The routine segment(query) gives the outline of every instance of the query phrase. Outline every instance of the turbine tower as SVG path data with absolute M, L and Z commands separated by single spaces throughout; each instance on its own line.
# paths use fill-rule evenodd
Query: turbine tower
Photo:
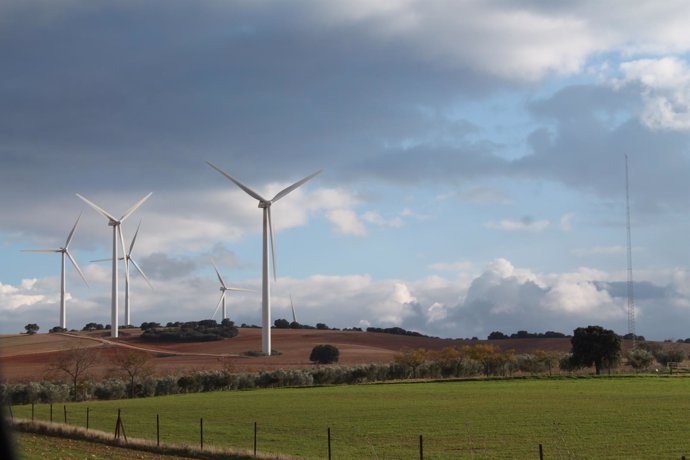
M 122 249 L 123 255 L 126 254 L 126 249 L 123 235 L 121 229 L 121 224 L 140 206 L 153 194 L 151 192 L 136 203 L 118 219 L 91 201 L 79 194 L 75 194 L 100 214 L 108 219 L 108 225 L 113 228 L 112 265 L 111 313 L 111 338 L 118 338 L 118 268 L 117 264 L 118 260 L 118 255 L 117 242 L 119 237 Z M 125 264 L 125 269 L 126 279 L 130 278 L 128 264 Z
M 268 200 L 264 198 L 260 195 L 211 163 L 207 161 L 209 165 L 234 183 L 249 195 L 259 201 L 258 207 L 263 209 L 263 234 L 262 275 L 262 351 L 266 356 L 271 356 L 271 322 L 270 299 L 270 286 L 268 253 L 269 237 L 270 236 L 272 267 L 274 280 L 276 280 L 275 255 L 275 247 L 274 236 L 271 218 L 271 205 L 305 183 L 321 172 L 320 170 L 304 178 L 279 192 L 272 199 Z
M 633 285 L 632 254 L 631 231 L 629 195 L 628 157 L 626 153 L 625 158 L 625 180 L 626 192 L 626 219 L 627 241 L 627 280 L 628 314 L 628 332 L 632 337 L 632 347 L 634 348 L 636 343 L 635 320 L 634 292 Z
M 131 262 L 144 279 L 151 289 L 154 289 L 149 279 L 132 256 L 133 249 L 141 223 L 140 221 L 131 243 L 128 251 L 124 257 L 121 257 L 117 260 L 124 260 L 126 265 Z M 125 281 L 125 317 L 124 321 L 125 325 L 131 325 L 130 291 L 130 286 L 129 269 L 127 266 Z M 98 262 L 111 261 L 111 258 L 93 260 L 90 262 Z
M 86 285 L 88 285 L 82 271 L 68 249 L 69 245 L 72 240 L 76 228 L 81 216 L 81 212 L 75 223 L 66 240 L 64 247 L 53 249 L 37 249 L 23 250 L 23 252 L 36 252 L 61 253 L 61 261 L 60 302 L 59 327 L 63 329 L 67 329 L 66 320 L 65 291 L 66 286 L 65 271 L 65 256 L 67 256 L 78 273 Z
M 221 296 L 212 316 L 214 318 L 217 312 L 222 303 L 222 316 L 221 321 L 227 318 L 226 306 L 225 299 L 227 291 L 241 291 L 252 292 L 251 290 L 232 287 L 227 287 L 226 283 L 220 274 L 218 269 L 212 259 L 211 261 L 219 281 L 221 285 L 219 290 L 222 292 Z

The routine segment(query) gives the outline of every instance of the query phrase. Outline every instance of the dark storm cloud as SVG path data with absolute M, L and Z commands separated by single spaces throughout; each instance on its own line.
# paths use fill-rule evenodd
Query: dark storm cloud
M 277 3 L 262 6 L 249 3 L 165 2 L 73 3 L 17 3 L 6 8 L 0 51 L 4 71 L 0 80 L 0 153 L 4 165 L 3 183 L 13 183 L 15 177 L 28 176 L 39 162 L 51 175 L 32 179 L 38 188 L 79 181 L 110 188 L 122 183 L 152 182 L 164 187 L 200 181 L 192 166 L 207 158 L 241 169 L 250 180 L 261 172 L 263 180 L 270 179 L 273 172 L 336 165 L 378 153 L 379 143 L 425 132 L 428 124 L 416 108 L 442 105 L 456 94 L 486 91 L 486 81 L 471 74 L 420 65 L 418 59 L 400 44 L 368 42 L 367 23 L 346 28 L 314 26 L 305 5 Z
M 0 96 L 0 194 L 16 197 L 3 208 L 22 206 L 55 191 L 115 190 L 125 187 L 143 192 L 212 186 L 203 160 L 211 160 L 251 182 L 273 180 L 323 167 L 330 173 L 320 179 L 340 183 L 373 177 L 399 185 L 463 180 L 491 176 L 557 180 L 569 186 L 607 196 L 619 196 L 623 178 L 621 165 L 623 152 L 631 156 L 631 181 L 655 185 L 638 202 L 649 209 L 688 208 L 688 194 L 680 187 L 690 171 L 685 134 L 649 130 L 628 116 L 642 103 L 633 88 L 617 92 L 601 86 L 573 86 L 529 105 L 530 113 L 540 126 L 529 138 L 530 154 L 512 163 L 497 155 L 500 140 L 481 139 L 482 133 L 463 121 L 449 121 L 445 114 L 467 99 L 476 100 L 512 84 L 478 72 L 460 59 L 452 63 L 426 58 L 422 47 L 413 46 L 413 39 L 381 39 L 378 21 L 325 21 L 315 17 L 325 12 L 309 2 L 122 2 L 6 2 L 2 8 Z

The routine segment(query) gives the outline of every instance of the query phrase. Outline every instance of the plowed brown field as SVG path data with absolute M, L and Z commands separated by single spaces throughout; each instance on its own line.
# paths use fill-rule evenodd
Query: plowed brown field
M 230 368 L 235 371 L 252 371 L 309 367 L 313 365 L 308 359 L 311 349 L 317 344 L 332 344 L 340 349 L 340 365 L 347 366 L 359 364 L 392 362 L 397 353 L 404 349 L 441 349 L 447 347 L 458 347 L 475 343 L 491 343 L 505 349 L 514 349 L 518 354 L 538 350 L 566 352 L 570 349 L 570 339 L 519 339 L 488 341 L 476 341 L 405 336 L 379 333 L 348 331 L 277 329 L 272 330 L 273 349 L 280 353 L 273 356 L 249 356 L 245 353 L 259 351 L 261 347 L 261 329 L 241 328 L 238 336 L 222 341 L 191 343 L 153 343 L 141 341 L 139 329 L 122 329 L 118 339 L 110 339 L 108 331 L 68 334 L 0 335 L 0 371 L 2 381 L 11 382 L 39 381 L 51 377 L 47 372 L 57 353 L 76 344 L 92 347 L 101 357 L 94 371 L 95 377 L 105 377 L 112 373 L 113 366 L 109 357 L 120 348 L 142 349 L 152 354 L 152 363 L 155 375 L 180 375 L 190 371 Z

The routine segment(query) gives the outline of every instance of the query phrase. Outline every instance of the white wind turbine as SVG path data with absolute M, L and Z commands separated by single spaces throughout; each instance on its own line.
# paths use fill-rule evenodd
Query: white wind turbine
M 291 294 L 289 295 L 291 308 L 292 311 L 293 323 L 297 323 L 296 318 L 294 306 L 293 301 Z
M 271 255 L 274 281 L 276 279 L 275 256 L 275 245 L 271 217 L 271 205 L 297 188 L 321 172 L 320 170 L 308 176 L 284 189 L 274 196 L 271 200 L 267 200 L 257 193 L 211 163 L 207 161 L 209 165 L 234 183 L 249 195 L 259 201 L 258 207 L 263 209 L 263 243 L 262 266 L 262 352 L 266 355 L 271 356 L 271 323 L 270 300 L 270 280 L 268 272 L 268 253 L 269 235 L 270 233 Z
M 122 249 L 123 254 L 127 254 L 121 227 L 121 223 L 128 217 L 152 195 L 152 191 L 136 203 L 123 215 L 118 219 L 91 201 L 79 194 L 75 194 L 85 202 L 102 215 L 108 219 L 108 225 L 113 227 L 112 265 L 112 279 L 111 302 L 111 338 L 118 338 L 118 268 L 117 264 L 118 260 L 118 251 L 117 247 L 118 233 Z M 126 279 L 130 278 L 128 264 L 125 264 Z
M 132 256 L 133 249 L 141 223 L 140 221 L 129 248 L 124 257 L 120 257 L 119 260 L 124 260 L 126 264 L 132 263 L 136 269 L 144 279 L 151 289 L 154 289 L 149 279 L 136 261 Z M 125 279 L 125 319 L 124 321 L 125 325 L 131 325 L 130 293 L 130 285 L 129 270 L 127 267 Z M 99 262 L 110 261 L 112 258 L 106 258 L 104 259 L 98 259 L 90 262 Z
M 217 305 L 212 316 L 213 319 L 222 303 L 222 316 L 221 320 L 227 319 L 226 305 L 225 300 L 227 291 L 238 291 L 253 292 L 253 291 L 246 289 L 232 287 L 228 287 L 220 274 L 218 269 L 212 259 L 211 261 L 219 281 L 221 285 L 220 290 L 222 293 Z
M 74 235 L 75 230 L 82 214 L 80 213 L 75 223 L 66 240 L 64 247 L 53 249 L 38 249 L 22 250 L 25 252 L 36 252 L 61 253 L 61 273 L 60 290 L 61 294 L 60 299 L 60 306 L 59 327 L 66 329 L 66 318 L 65 295 L 66 280 L 65 279 L 65 256 L 67 256 L 78 273 L 86 285 L 89 286 L 84 276 L 76 261 L 68 250 L 69 245 Z

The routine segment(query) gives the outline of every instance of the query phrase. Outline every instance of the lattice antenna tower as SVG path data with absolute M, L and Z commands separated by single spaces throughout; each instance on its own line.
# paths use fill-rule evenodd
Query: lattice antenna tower
M 628 312 L 628 333 L 631 334 L 633 349 L 635 346 L 636 339 L 635 324 L 635 313 L 634 294 L 633 281 L 632 258 L 631 228 L 630 211 L 629 188 L 628 158 L 627 153 L 625 156 L 625 176 L 626 206 L 626 219 L 627 241 L 627 290 Z

